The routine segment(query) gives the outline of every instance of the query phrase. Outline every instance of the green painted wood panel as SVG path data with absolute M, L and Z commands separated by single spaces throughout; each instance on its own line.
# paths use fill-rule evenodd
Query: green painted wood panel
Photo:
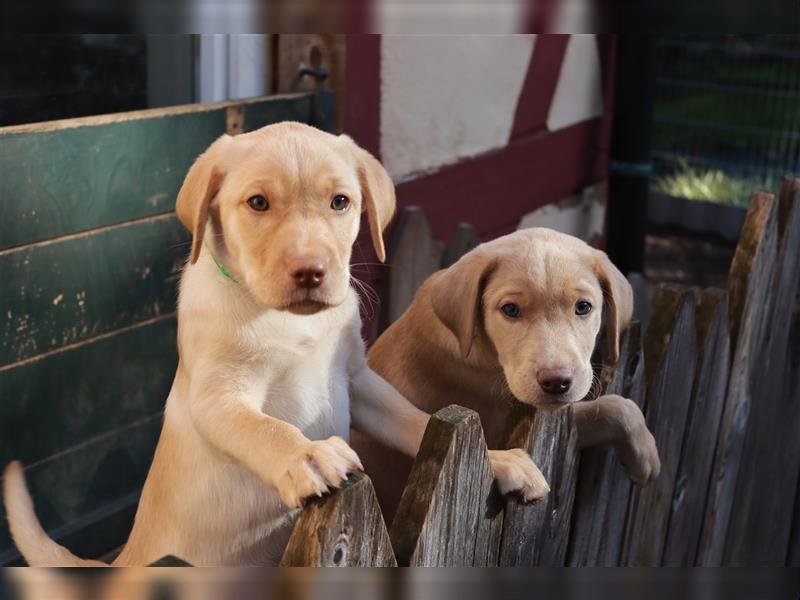
M 333 93 L 327 92 L 318 100 L 306 95 L 164 109 L 0 129 L 0 272 L 5 278 L 0 290 L 0 466 L 15 458 L 34 465 L 26 472 L 44 525 L 60 541 L 82 556 L 99 556 L 124 543 L 161 425 L 160 411 L 167 396 L 177 362 L 175 308 L 180 270 L 188 250 L 189 236 L 172 214 L 176 193 L 193 159 L 230 126 L 246 132 L 280 120 L 298 120 L 331 130 L 333 115 Z M 0 565 L 19 558 L 9 539 L 4 514 L 0 511 Z
M 18 366 L 0 371 L 0 468 L 11 460 L 20 460 L 27 464 L 38 461 L 92 437 L 117 428 L 162 409 L 170 389 L 177 364 L 176 321 L 173 317 L 160 320 L 119 333 Z
M 168 313 L 176 311 L 177 286 L 188 249 L 190 235 L 172 214 L 102 230 L 91 235 L 72 236 L 50 243 L 26 246 L 19 249 L 0 253 L 0 271 L 4 279 L 0 302 L 0 366 L 21 360 Z
M 58 541 L 66 543 L 71 550 L 81 556 L 98 556 L 124 543 L 131 524 L 124 522 L 129 518 L 150 465 L 162 422 L 161 413 L 149 417 L 131 426 L 87 443 L 26 469 L 25 475 L 36 506 L 36 512 L 46 530 Z M 4 509 L 0 509 L 0 566 L 18 560 L 18 553 L 10 538 Z
M 306 94 L 247 101 L 158 109 L 30 126 L 0 128 L 0 246 L 5 248 L 171 211 L 183 177 L 194 160 L 214 139 L 226 131 L 228 106 L 243 105 L 245 113 L 244 131 L 250 130 L 282 119 L 311 122 L 311 96 Z

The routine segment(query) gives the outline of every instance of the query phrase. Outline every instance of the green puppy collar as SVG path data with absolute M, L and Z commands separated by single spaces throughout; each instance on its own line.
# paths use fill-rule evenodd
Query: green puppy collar
M 206 248 L 215 264 L 222 275 L 234 283 L 237 283 L 236 279 L 233 276 L 228 270 L 218 259 L 208 246 L 206 244 Z

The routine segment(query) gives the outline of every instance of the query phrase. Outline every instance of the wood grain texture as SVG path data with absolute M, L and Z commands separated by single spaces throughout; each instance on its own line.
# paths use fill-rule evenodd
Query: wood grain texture
M 350 476 L 340 489 L 322 497 L 309 500 L 297 520 L 281 562 L 281 566 L 381 567 L 397 565 L 372 484 L 367 475 L 360 473 Z
M 379 332 L 389 326 L 408 308 L 417 290 L 425 279 L 440 268 L 444 249 L 444 245 L 434 239 L 424 213 L 417 207 L 406 207 L 400 215 L 394 228 L 387 252 L 387 263 L 389 267 L 384 292 L 379 325 Z
M 792 508 L 787 500 L 796 488 L 800 465 L 800 414 L 790 384 L 791 319 L 800 277 L 800 180 L 787 178 L 780 191 L 777 208 L 778 245 L 772 280 L 765 291 L 767 295 L 759 312 L 750 316 L 763 322 L 765 330 L 761 353 L 754 355 L 749 381 L 752 407 L 748 421 L 745 447 L 740 466 L 732 512 L 736 516 L 729 524 L 724 563 L 736 566 L 781 566 L 785 564 Z
M 730 362 L 727 295 L 724 291 L 709 289 L 701 292 L 697 297 L 696 314 L 697 359 L 688 424 L 674 491 L 663 560 L 664 566 L 694 566 L 702 527 L 720 424 L 726 396 Z
M 529 505 L 524 505 L 512 498 L 506 500 L 499 562 L 500 566 L 565 566 L 579 461 L 577 446 L 577 435 L 571 405 L 554 405 L 532 406 L 515 403 L 509 415 L 506 448 L 526 448 L 552 488 L 545 500 Z
M 719 566 L 723 564 L 726 539 L 735 497 L 740 464 L 742 460 L 752 403 L 753 370 L 760 368 L 766 338 L 768 306 L 778 244 L 777 212 L 773 195 L 760 192 L 754 195 L 750 205 L 731 267 L 728 285 L 732 359 L 726 400 L 721 423 L 703 526 L 696 562 L 701 566 Z
M 789 371 L 790 389 L 794 390 L 793 401 L 796 407 L 800 405 L 800 297 L 795 301 L 791 327 L 791 336 L 792 342 L 790 352 L 790 364 Z M 800 567 L 800 479 L 797 485 L 794 495 L 793 512 L 791 519 L 790 531 L 786 562 L 786 566 Z
M 622 563 L 631 566 L 659 566 L 661 562 L 673 493 L 690 405 L 693 375 L 695 368 L 695 352 L 694 297 L 688 289 L 672 285 L 659 287 L 653 302 L 653 314 L 644 339 L 645 375 L 646 388 L 645 411 L 647 423 L 656 440 L 662 466 L 660 476 L 643 488 L 635 488 L 631 499 L 622 554 Z
M 0 367 L 175 311 L 177 302 L 177 286 L 188 248 L 189 234 L 172 214 L 99 231 L 91 235 L 69 237 L 50 243 L 28 246 L 0 254 L 0 270 L 4 275 L 4 292 L 0 297 Z
M 129 534 L 140 490 L 150 465 L 162 422 L 162 415 L 158 413 L 132 424 L 83 443 L 38 463 L 26 465 L 25 476 L 35 503 L 37 516 L 50 536 L 81 557 L 101 556 L 122 545 Z M 0 508 L 0 566 L 20 562 L 19 554 L 10 538 L 4 510 Z
M 162 409 L 170 389 L 177 365 L 176 322 L 174 316 L 163 319 L 119 333 L 9 369 L 0 370 L 0 421 L 3 433 L 0 437 L 0 466 L 15 459 L 29 465 L 105 432 L 114 430 Z
M 391 538 L 400 566 L 496 566 L 502 516 L 502 500 L 494 487 L 491 467 L 478 414 L 465 408 L 453 405 L 440 410 L 431 417 L 391 527 Z
M 245 116 L 244 131 L 289 118 L 309 123 L 311 106 L 309 94 L 210 104 L 199 104 L 77 119 L 18 127 L 0 128 L 0 211 L 5 216 L 0 223 L 0 248 L 6 248 L 172 211 L 177 192 L 190 165 L 211 142 L 226 131 L 228 107 L 243 105 Z
M 615 450 L 608 448 L 586 448 L 581 451 L 579 470 L 570 535 L 570 544 L 567 561 L 569 566 L 619 566 L 629 501 L 633 485 L 620 464 Z M 631 399 L 641 407 L 644 399 L 644 362 L 642 354 L 641 329 L 639 322 L 632 322 L 620 341 L 620 356 L 610 375 L 610 380 L 602 394 L 617 394 Z

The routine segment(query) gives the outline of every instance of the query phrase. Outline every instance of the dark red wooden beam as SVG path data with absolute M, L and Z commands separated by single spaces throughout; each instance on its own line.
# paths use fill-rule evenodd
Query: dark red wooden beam
M 524 214 L 575 193 L 587 186 L 606 179 L 606 161 L 598 155 L 599 134 L 603 124 L 602 119 L 594 119 L 554 132 L 544 131 L 512 142 L 506 147 L 442 168 L 435 173 L 402 183 L 397 187 L 399 207 L 417 205 L 422 207 L 436 238 L 448 240 L 458 222 L 472 223 L 482 240 L 513 231 Z
M 570 35 L 543 34 L 537 36 L 525 80 L 518 101 L 512 128 L 511 139 L 517 139 L 545 129 L 548 114 L 558 81 L 568 41 Z

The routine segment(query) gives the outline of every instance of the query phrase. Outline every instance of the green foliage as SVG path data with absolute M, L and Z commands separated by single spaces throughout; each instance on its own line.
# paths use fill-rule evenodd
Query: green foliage
M 759 178 L 740 178 L 729 175 L 720 170 L 713 170 L 693 168 L 684 160 L 678 162 L 678 168 L 670 174 L 655 178 L 653 186 L 655 190 L 668 195 L 690 199 L 744 207 L 748 204 L 750 196 L 755 189 L 766 187 L 772 187 Z

